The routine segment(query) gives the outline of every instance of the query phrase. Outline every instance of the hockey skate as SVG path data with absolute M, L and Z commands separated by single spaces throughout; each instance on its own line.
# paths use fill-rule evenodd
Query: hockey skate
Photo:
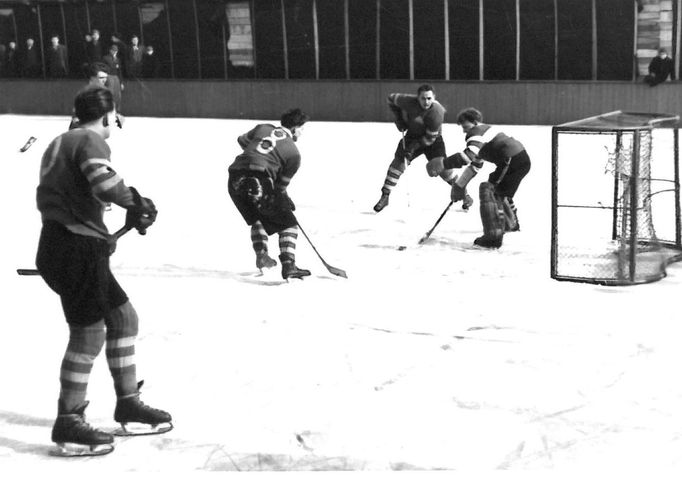
M 381 211 L 388 205 L 389 201 L 389 193 L 382 191 L 382 194 L 379 200 L 375 205 L 373 208 L 376 213 L 377 211 L 377 213 Z
M 282 279 L 288 280 L 292 278 L 296 278 L 301 279 L 311 275 L 310 271 L 306 269 L 301 269 L 296 266 L 294 259 L 283 259 L 280 254 L 280 259 L 282 263 Z
M 138 392 L 134 395 L 118 399 L 114 414 L 114 420 L 120 424 L 121 428 L 112 433 L 117 436 L 131 436 L 150 435 L 166 433 L 173 429 L 172 418 L 170 414 L 162 410 L 153 408 L 143 403 L 139 398 L 139 388 L 143 385 L 143 380 L 138 383 Z
M 277 264 L 276 260 L 270 257 L 267 252 L 257 253 L 256 260 L 256 265 L 259 270 L 263 273 L 263 269 L 268 269 L 276 266 Z
M 62 402 L 60 400 L 57 419 L 52 429 L 51 440 L 56 443 L 57 447 L 48 453 L 53 456 L 66 457 L 78 457 L 101 456 L 110 453 L 114 450 L 113 443 L 114 439 L 111 434 L 91 427 L 85 420 L 84 411 L 88 405 L 88 401 L 67 413 L 63 408 Z
M 474 240 L 474 245 L 485 248 L 491 248 L 496 249 L 502 247 L 502 237 L 497 237 L 486 235 L 482 235 L 484 236 L 479 237 Z

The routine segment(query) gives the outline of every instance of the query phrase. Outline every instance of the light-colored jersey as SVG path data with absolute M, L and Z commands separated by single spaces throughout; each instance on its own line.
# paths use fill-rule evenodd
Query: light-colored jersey
M 421 107 L 417 95 L 397 93 L 389 94 L 388 101 L 389 106 L 394 111 L 400 112 L 407 127 L 406 137 L 410 138 L 419 139 L 423 146 L 428 146 L 434 143 L 437 138 L 441 135 L 442 127 L 446 111 L 444 107 L 437 101 L 433 101 L 432 105 L 426 110 Z
M 243 150 L 229 167 L 229 172 L 248 171 L 265 173 L 272 179 L 274 187 L 280 190 L 285 190 L 300 167 L 301 157 L 290 130 L 269 124 L 260 124 L 245 134 L 238 137 L 238 142 Z
M 121 178 L 111 167 L 109 146 L 101 136 L 90 130 L 82 128 L 75 128 L 58 136 L 49 145 L 43 155 L 41 163 L 39 183 L 36 194 L 37 207 L 40 212 L 43 221 L 52 220 L 60 223 L 73 233 L 106 239 L 109 232 L 103 221 L 103 214 L 106 204 L 113 203 L 125 207 L 133 204 L 132 194 Z

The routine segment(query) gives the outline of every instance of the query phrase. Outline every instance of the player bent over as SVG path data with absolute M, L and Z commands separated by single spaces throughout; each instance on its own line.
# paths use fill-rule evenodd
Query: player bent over
M 517 212 L 513 198 L 521 182 L 530 170 L 531 161 L 523 145 L 517 140 L 507 135 L 494 126 L 482 123 L 482 113 L 474 108 L 466 108 L 458 114 L 457 121 L 466 135 L 466 146 L 463 151 L 447 158 L 444 162 L 445 171 L 467 166 L 463 172 L 452 184 L 451 199 L 456 202 L 465 198 L 465 189 L 467 184 L 478 172 L 485 161 L 494 163 L 497 167 L 490 175 L 487 182 L 482 182 L 479 189 L 480 201 L 480 211 L 484 234 L 474 240 L 474 244 L 482 247 L 501 248 L 504 232 L 520 230 Z
M 287 192 L 287 188 L 300 166 L 301 156 L 295 143 L 301 135 L 303 125 L 309 120 L 308 116 L 299 109 L 291 109 L 281 116 L 280 127 L 269 124 L 260 124 L 248 132 L 238 137 L 238 142 L 243 150 L 229 167 L 228 193 L 245 221 L 251 228 L 251 242 L 256 255 L 256 265 L 258 269 L 275 267 L 277 263 L 268 253 L 268 236 L 278 232 L 279 238 L 280 260 L 282 264 L 282 275 L 284 279 L 305 277 L 310 275 L 310 271 L 296 267 L 295 254 L 298 232 L 298 223 L 294 214 L 295 206 Z
M 427 170 L 430 176 L 440 175 L 446 182 L 451 183 L 454 177 L 454 173 L 443 168 L 443 161 L 446 156 L 445 145 L 441 135 L 442 125 L 446 110 L 436 99 L 434 88 L 427 83 L 419 87 L 416 95 L 412 94 L 391 93 L 388 98 L 388 105 L 395 118 L 395 124 L 399 131 L 403 133 L 403 137 L 397 147 L 392 161 L 389 166 L 381 192 L 381 197 L 374 207 L 375 212 L 380 212 L 388 205 L 391 192 L 396 186 L 407 165 L 415 158 L 423 154 L 427 157 Z M 432 174 L 433 169 L 440 172 Z M 465 205 L 465 210 L 472 204 Z
M 135 228 L 142 233 L 155 221 L 157 211 L 152 201 L 139 195 L 135 189 L 127 187 L 111 166 L 109 147 L 106 142 L 116 115 L 111 92 L 106 88 L 91 86 L 78 93 L 74 105 L 79 126 L 60 135 L 51 142 L 42 158 L 40 176 L 36 197 L 42 223 L 36 259 L 37 267 L 43 279 L 60 297 L 63 310 L 70 331 L 68 344 L 61 364 L 58 414 L 52 430 L 52 439 L 60 448 L 64 456 L 104 454 L 113 450 L 111 434 L 91 427 L 85 420 L 86 394 L 89 378 L 95 359 L 104 347 L 117 398 L 114 419 L 123 425 L 137 422 L 170 430 L 171 414 L 150 407 L 141 402 L 135 362 L 135 339 L 138 332 L 138 315 L 110 270 L 109 259 L 115 248 L 115 239 L 108 231 L 103 221 L 103 207 L 111 202 L 127 209 L 126 228 Z

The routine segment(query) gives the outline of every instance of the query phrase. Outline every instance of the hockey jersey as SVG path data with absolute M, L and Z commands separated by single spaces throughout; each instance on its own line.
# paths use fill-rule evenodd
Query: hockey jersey
M 439 102 L 433 101 L 432 105 L 427 109 L 423 109 L 419 103 L 417 95 L 397 93 L 389 94 L 388 101 L 389 106 L 396 116 L 400 116 L 407 126 L 406 138 L 418 139 L 423 146 L 428 146 L 434 143 L 441 134 L 443 124 L 446 110 Z
M 55 138 L 48 146 L 42 157 L 39 183 L 36 194 L 37 207 L 43 221 L 52 220 L 60 223 L 72 232 L 83 235 L 106 239 L 109 233 L 103 219 L 104 207 L 111 202 L 123 207 L 133 205 L 132 193 L 121 178 L 111 167 L 109 146 L 101 136 L 90 130 L 82 128 L 75 128 Z
M 290 130 L 269 124 L 260 124 L 245 134 L 238 137 L 238 142 L 243 151 L 228 168 L 230 172 L 247 171 L 266 173 L 272 180 L 275 187 L 280 190 L 285 190 L 300 167 L 301 157 Z
M 466 145 L 464 152 L 469 161 L 473 162 L 479 159 L 494 163 L 503 162 L 524 150 L 524 146 L 517 140 L 507 135 L 496 127 L 486 124 L 479 124 L 468 131 L 466 135 Z

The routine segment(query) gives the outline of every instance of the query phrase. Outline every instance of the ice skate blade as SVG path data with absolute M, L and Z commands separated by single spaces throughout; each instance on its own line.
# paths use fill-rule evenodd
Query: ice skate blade
M 73 443 L 57 443 L 56 447 L 49 450 L 48 455 L 58 457 L 89 457 L 106 455 L 114 451 L 114 447 L 112 444 L 90 445 L 85 445 Z
M 131 422 L 125 424 L 121 423 L 121 427 L 111 432 L 112 435 L 122 437 L 131 437 L 149 435 L 156 435 L 166 433 L 172 430 L 174 425 L 170 422 L 161 423 L 153 426 L 149 424 Z

